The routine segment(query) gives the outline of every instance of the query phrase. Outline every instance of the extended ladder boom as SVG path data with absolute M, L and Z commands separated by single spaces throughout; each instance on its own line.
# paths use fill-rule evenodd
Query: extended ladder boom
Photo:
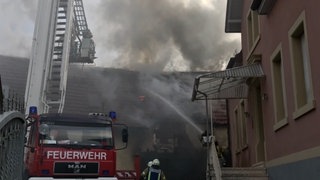
M 95 58 L 95 47 L 90 30 L 88 29 L 83 6 L 82 0 L 56 0 L 44 1 L 40 0 L 38 3 L 38 10 L 36 19 L 32 49 L 29 66 L 25 96 L 26 110 L 28 110 L 30 106 L 38 106 L 39 113 L 56 112 L 60 113 L 63 111 L 66 92 L 67 79 L 69 63 L 92 63 Z

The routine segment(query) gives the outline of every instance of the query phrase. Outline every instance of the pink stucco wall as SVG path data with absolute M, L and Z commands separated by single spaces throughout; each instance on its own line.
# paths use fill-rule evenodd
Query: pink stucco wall
M 320 0 L 314 0 L 304 1 L 298 0 L 284 0 L 277 1 L 269 15 L 259 15 L 260 33 L 260 40 L 253 53 L 262 55 L 261 63 L 267 78 L 261 79 L 261 92 L 268 94 L 268 99 L 262 102 L 266 155 L 266 161 L 284 156 L 320 145 L 318 138 L 320 135 L 320 112 L 319 108 L 320 96 L 320 84 L 318 70 L 320 66 L 319 54 L 320 30 L 319 16 L 320 10 Z M 294 111 L 294 101 L 293 84 L 290 51 L 288 34 L 289 30 L 303 11 L 305 11 L 307 28 L 307 34 L 312 77 L 313 81 L 313 90 L 316 102 L 316 109 L 295 120 L 292 115 Z M 274 113 L 272 89 L 271 68 L 270 56 L 280 43 L 282 44 L 282 52 L 285 81 L 287 105 L 288 117 L 288 124 L 277 131 L 273 131 L 274 121 Z M 249 54 L 249 50 L 247 44 L 247 29 L 246 20 L 252 0 L 244 0 L 242 20 L 242 41 L 243 59 L 245 65 Z M 247 125 L 249 145 L 248 152 L 244 152 L 244 155 L 251 164 L 255 163 L 254 156 L 255 131 L 252 127 L 250 118 Z M 233 110 L 239 100 L 229 100 L 229 110 L 231 115 Z M 235 120 L 230 116 L 230 124 Z M 232 132 L 231 136 L 236 136 Z M 234 142 L 231 144 L 234 146 Z

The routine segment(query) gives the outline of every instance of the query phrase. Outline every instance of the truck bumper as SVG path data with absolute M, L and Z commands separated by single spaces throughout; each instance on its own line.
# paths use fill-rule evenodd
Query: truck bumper
M 27 180 L 119 180 L 115 177 L 107 177 L 91 178 L 61 178 L 45 177 L 31 177 Z

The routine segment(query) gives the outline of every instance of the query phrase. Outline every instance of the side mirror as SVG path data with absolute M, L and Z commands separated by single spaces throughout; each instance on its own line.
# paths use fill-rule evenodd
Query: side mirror
M 113 128 L 115 139 L 115 150 L 122 150 L 127 148 L 128 144 L 128 127 L 124 124 L 115 123 L 113 124 Z
M 123 143 L 127 143 L 128 141 L 128 129 L 123 129 L 122 132 L 122 141 Z

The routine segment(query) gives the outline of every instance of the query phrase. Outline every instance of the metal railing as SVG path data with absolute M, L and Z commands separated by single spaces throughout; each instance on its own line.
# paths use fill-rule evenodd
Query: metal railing
M 4 112 L 0 117 L 0 180 L 7 180 L 11 179 L 14 180 L 18 180 L 22 179 L 23 170 L 24 168 L 23 164 L 24 150 L 25 124 L 22 114 L 17 112 Z
M 24 108 L 22 99 L 18 97 L 17 93 L 16 93 L 8 88 L 2 92 L 1 78 L 0 80 L 0 180 L 21 180 L 23 175 L 24 165 L 23 166 L 24 150 L 24 140 L 26 128 L 24 114 Z
M 18 112 L 24 113 L 24 98 L 20 96 L 13 90 L 8 87 L 5 87 L 1 88 L 1 85 L 0 87 L 0 114 L 3 114 L 4 112 L 13 111 L 20 111 Z M 0 82 L 1 84 L 1 80 Z M 2 92 L 1 90 L 2 89 Z

